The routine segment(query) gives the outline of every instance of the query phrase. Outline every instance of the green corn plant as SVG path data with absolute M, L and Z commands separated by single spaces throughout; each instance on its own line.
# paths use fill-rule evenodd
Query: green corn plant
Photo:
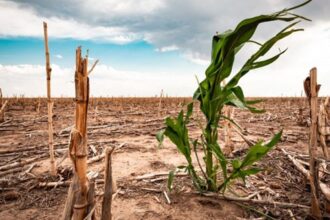
M 268 58 L 260 60 L 260 58 L 267 54 L 276 43 L 294 33 L 303 30 L 292 28 L 301 20 L 310 20 L 302 16 L 292 13 L 293 10 L 303 6 L 312 0 L 308 0 L 302 4 L 267 15 L 262 15 L 243 20 L 238 24 L 236 28 L 214 36 L 212 42 L 211 63 L 205 73 L 205 79 L 197 84 L 199 85 L 193 96 L 195 102 L 199 102 L 199 107 L 205 118 L 205 125 L 201 127 L 202 131 L 201 137 L 195 140 L 190 139 L 187 126 L 193 111 L 193 103 L 188 104 L 186 113 L 182 110 L 177 117 L 167 117 L 165 123 L 167 127 L 156 135 L 158 141 L 162 142 L 165 134 L 176 146 L 178 150 L 186 159 L 187 165 L 179 167 L 184 169 L 191 176 L 193 184 L 199 191 L 224 191 L 229 183 L 235 179 L 240 178 L 244 181 L 247 176 L 255 174 L 262 169 L 255 167 L 255 162 L 261 159 L 271 149 L 277 144 L 281 137 L 282 131 L 278 132 L 267 144 L 261 141 L 250 148 L 242 159 L 229 160 L 224 155 L 219 145 L 218 134 L 219 123 L 223 120 L 229 120 L 231 123 L 236 124 L 233 120 L 222 114 L 223 107 L 227 105 L 236 107 L 248 110 L 254 113 L 260 113 L 265 112 L 253 106 L 259 101 L 250 101 L 246 100 L 242 89 L 238 84 L 241 78 L 251 70 L 266 66 L 277 60 L 286 50 L 278 52 L 277 54 Z M 285 28 L 263 43 L 256 42 L 252 38 L 259 24 L 277 21 L 289 23 Z M 253 43 L 258 45 L 258 49 L 243 65 L 239 71 L 233 74 L 233 66 L 236 55 L 246 43 Z M 204 154 L 203 158 L 205 167 L 202 166 L 197 155 L 197 147 L 202 147 Z M 197 159 L 201 175 L 199 175 L 194 166 L 192 160 L 192 150 Z M 173 172 L 171 172 L 168 186 L 172 187 L 173 176 Z M 222 174 L 221 183 L 218 176 L 219 170 Z M 226 79 L 229 79 L 227 85 L 222 85 Z

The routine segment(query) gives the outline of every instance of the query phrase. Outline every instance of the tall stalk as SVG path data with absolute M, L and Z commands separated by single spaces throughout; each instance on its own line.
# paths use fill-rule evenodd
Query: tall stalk
M 87 168 L 87 152 L 88 154 L 87 145 L 87 113 L 89 97 L 89 83 L 87 67 L 88 65 L 88 58 L 81 58 L 81 48 L 79 47 L 76 51 L 76 66 L 75 79 L 76 97 L 75 130 L 78 136 L 74 151 L 71 150 L 71 154 L 74 152 L 73 157 L 74 155 L 75 159 L 74 163 L 76 172 L 78 177 L 79 187 L 79 192 L 74 209 L 73 219 L 77 219 L 78 220 L 82 219 L 86 216 L 87 198 L 87 194 L 88 190 L 87 188 L 88 182 L 86 174 Z
M 88 75 L 91 73 L 98 61 L 95 62 L 91 70 L 87 71 L 88 63 L 88 55 L 84 59 L 81 55 L 81 49 L 79 46 L 76 50 L 76 60 L 75 83 L 75 100 L 76 104 L 75 115 L 75 125 L 70 134 L 69 149 L 69 154 L 73 164 L 74 170 L 74 176 L 68 192 L 68 196 L 66 202 L 62 215 L 62 220 L 82 220 L 86 218 L 87 214 L 93 210 L 94 210 L 95 200 L 94 196 L 95 192 L 95 184 L 93 181 L 89 181 L 87 177 L 87 158 L 88 154 L 87 141 L 87 118 L 89 99 L 89 79 Z
M 52 113 L 54 103 L 53 102 L 51 98 L 51 72 L 52 70 L 50 66 L 50 56 L 49 51 L 48 40 L 47 23 L 43 22 L 45 46 L 46 67 L 47 79 L 47 99 L 48 119 L 48 138 L 49 136 L 48 142 L 49 146 L 50 162 L 50 171 L 53 176 L 57 175 L 56 174 L 56 168 L 54 152 L 53 137 L 53 111 Z

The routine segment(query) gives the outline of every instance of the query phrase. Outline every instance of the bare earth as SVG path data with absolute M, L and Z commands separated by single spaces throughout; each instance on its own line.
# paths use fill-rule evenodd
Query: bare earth
M 116 179 L 118 189 L 112 207 L 114 219 L 249 219 L 260 217 L 257 210 L 277 219 L 289 219 L 292 213 L 298 220 L 306 217 L 308 210 L 292 208 L 290 209 L 271 206 L 257 205 L 250 203 L 241 204 L 196 194 L 187 175 L 176 177 L 173 190 L 169 195 L 172 204 L 168 204 L 163 193 L 167 185 L 166 175 L 139 180 L 140 175 L 165 173 L 185 163 L 184 157 L 178 153 L 175 146 L 166 139 L 162 148 L 158 148 L 155 133 L 164 127 L 164 118 L 169 115 L 175 115 L 189 99 L 179 98 L 164 98 L 160 107 L 158 98 L 100 98 L 90 100 L 88 124 L 88 132 L 89 146 L 95 146 L 95 153 L 90 147 L 89 158 L 102 154 L 104 147 L 122 147 L 113 153 L 113 174 Z M 48 142 L 46 100 L 42 98 L 40 112 L 36 111 L 38 99 L 28 99 L 20 98 L 10 100 L 5 117 L 5 123 L 0 124 L 0 174 L 2 166 L 29 159 L 39 157 L 36 161 L 23 166 L 19 166 L 15 173 L 10 173 L 0 176 L 0 219 L 58 219 L 63 211 L 68 186 L 40 187 L 39 182 L 57 182 L 71 180 L 71 160 L 67 157 L 59 168 L 59 174 L 55 179 L 48 175 Z M 240 181 L 233 183 L 232 190 L 242 197 L 257 192 L 255 199 L 271 200 L 309 205 L 310 194 L 303 177 L 293 166 L 280 149 L 283 148 L 292 153 L 307 154 L 308 128 L 305 123 L 308 119 L 307 104 L 304 99 L 284 98 L 272 98 L 259 105 L 267 110 L 267 113 L 255 115 L 243 110 L 235 110 L 234 118 L 242 127 L 245 135 L 251 140 L 268 139 L 277 131 L 284 128 L 284 134 L 281 142 L 268 156 L 258 164 L 265 169 L 260 174 L 248 178 L 246 186 Z M 74 122 L 74 103 L 72 99 L 55 99 L 54 112 L 54 137 L 57 161 L 66 153 L 70 129 Z M 233 141 L 235 148 L 232 157 L 240 157 L 249 146 L 233 131 Z M 197 138 L 199 133 L 196 122 L 201 115 L 196 104 L 191 125 L 191 136 Z M 100 173 L 97 179 L 103 180 L 104 160 L 89 164 L 89 169 Z M 97 183 L 98 204 L 95 214 L 100 215 L 100 208 L 104 183 Z M 302 108 L 305 121 L 299 121 L 299 108 Z M 36 164 L 29 173 L 25 172 L 32 164 Z M 20 152 L 9 152 L 19 148 Z M 219 136 L 223 135 L 222 129 Z

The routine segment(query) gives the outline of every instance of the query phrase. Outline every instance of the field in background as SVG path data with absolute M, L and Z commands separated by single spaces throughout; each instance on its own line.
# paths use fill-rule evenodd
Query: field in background
M 180 176 L 181 181 L 174 181 L 175 188 L 170 197 L 172 204 L 168 204 L 162 192 L 166 187 L 166 175 L 148 177 L 143 175 L 166 173 L 185 162 L 183 156 L 178 154 L 174 145 L 166 140 L 162 148 L 158 148 L 155 133 L 164 127 L 164 118 L 169 115 L 176 115 L 183 105 L 189 103 L 190 98 L 92 98 L 89 103 L 88 126 L 89 158 L 95 157 L 102 154 L 104 148 L 108 146 L 121 146 L 113 154 L 113 173 L 117 180 L 117 194 L 112 208 L 115 219 L 219 219 L 219 215 L 230 218 L 255 216 L 255 212 L 234 203 L 196 195 L 187 176 Z M 64 181 L 70 180 L 72 173 L 70 160 L 66 158 L 60 166 L 58 178 L 51 179 L 48 174 L 48 160 L 47 104 L 45 99 L 29 98 L 10 98 L 5 116 L 5 122 L 0 124 L 0 167 L 33 159 L 38 162 L 31 168 L 32 162 L 18 167 L 14 175 L 0 170 L 0 219 L 57 219 L 63 209 L 68 188 Z M 243 132 L 250 140 L 267 139 L 280 129 L 284 129 L 282 140 L 274 150 L 259 163 L 266 170 L 255 176 L 248 177 L 246 188 L 239 181 L 232 186 L 242 195 L 259 192 L 258 196 L 264 199 L 271 196 L 279 201 L 310 205 L 310 195 L 305 188 L 304 177 L 293 166 L 280 149 L 281 148 L 296 154 L 303 155 L 308 153 L 308 111 L 306 98 L 265 98 L 265 102 L 258 105 L 268 110 L 263 114 L 252 114 L 246 111 L 235 109 L 233 118 L 243 127 Z M 67 152 L 70 129 L 74 122 L 74 114 L 75 106 L 72 98 L 55 98 L 53 122 L 56 157 L 59 161 Z M 234 131 L 232 140 L 236 148 L 231 157 L 237 157 L 249 147 Z M 90 164 L 88 170 L 98 172 L 99 179 L 103 179 L 104 161 L 100 160 Z M 201 115 L 196 105 L 191 124 L 193 137 L 199 136 L 197 122 Z M 275 217 L 290 217 L 288 210 L 274 207 L 267 210 Z M 305 210 L 289 209 L 298 218 L 306 216 Z M 60 182 L 57 186 L 41 186 L 41 183 Z M 102 191 L 103 184 L 100 180 L 95 189 Z

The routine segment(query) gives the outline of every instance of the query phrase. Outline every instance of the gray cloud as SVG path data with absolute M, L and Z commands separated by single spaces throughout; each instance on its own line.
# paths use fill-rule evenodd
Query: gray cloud
M 16 11 L 18 23 L 14 25 L 8 25 L 7 21 L 2 22 L 0 33 L 11 32 L 10 36 L 28 36 L 41 37 L 40 24 L 41 19 L 47 18 L 53 22 L 50 31 L 54 31 L 51 36 L 82 39 L 109 40 L 113 42 L 124 43 L 134 40 L 146 40 L 159 49 L 158 51 L 178 50 L 190 60 L 203 63 L 209 59 L 211 43 L 211 38 L 216 31 L 222 32 L 235 26 L 239 21 L 245 18 L 272 12 L 301 3 L 302 0 L 200 0 L 128 0 L 124 1 L 104 0 L 87 0 L 83 1 L 73 0 L 42 1 L 38 0 L 24 0 L 0 1 L 0 5 L 6 3 L 17 5 L 23 10 L 6 12 L 10 15 Z M 330 95 L 328 59 L 330 54 L 330 3 L 326 0 L 313 0 L 310 4 L 296 11 L 296 12 L 313 20 L 313 22 L 304 22 L 298 26 L 306 28 L 305 33 L 297 33 L 277 45 L 283 49 L 289 46 L 289 50 L 275 63 L 269 68 L 254 71 L 247 77 L 242 80 L 241 84 L 246 90 L 246 95 L 254 96 L 289 95 L 300 95 L 302 88 L 302 82 L 311 67 L 317 66 L 319 70 L 318 78 L 322 86 L 320 95 Z M 185 76 L 178 73 L 171 77 L 163 76 L 158 72 L 159 78 L 152 79 L 152 90 L 144 91 L 145 84 L 141 83 L 137 89 L 126 95 L 134 95 L 136 90 L 144 92 L 136 95 L 155 94 L 159 92 L 159 88 L 163 88 L 172 95 L 190 95 L 194 90 L 196 81 L 193 75 Z M 262 25 L 256 35 L 257 40 L 264 40 L 282 28 L 283 24 L 275 23 L 268 25 Z M 251 54 L 254 48 L 250 46 L 241 51 L 236 60 L 235 69 Z M 107 93 L 107 91 L 102 90 L 109 81 L 103 80 L 96 80 L 96 95 Z M 11 69 L 12 72 L 18 71 L 29 72 L 30 66 Z M 139 77 L 134 78 L 126 85 L 130 88 L 134 88 Z M 123 81 L 114 83 L 118 86 L 118 96 L 123 88 Z M 115 72 L 104 67 L 103 72 Z M 0 79 L 0 84 L 10 84 Z M 8 68 L 2 68 L 4 72 L 8 72 Z M 202 78 L 202 73 L 198 72 L 198 76 Z M 133 73 L 126 72 L 127 77 Z M 108 75 L 99 77 L 108 78 Z M 68 70 L 60 70 L 64 73 Z M 115 76 L 110 80 L 116 80 Z M 17 87 L 17 92 L 21 88 Z
M 64 0 L 50 1 L 28 0 L 13 0 L 23 7 L 29 7 L 34 9 L 38 15 L 45 17 L 58 17 L 64 19 L 73 19 L 80 23 L 108 27 L 117 27 L 124 28 L 160 48 L 174 45 L 180 49 L 183 53 L 187 53 L 192 57 L 204 59 L 208 59 L 209 56 L 211 36 L 217 31 L 221 32 L 230 28 L 234 28 L 237 23 L 244 18 L 254 16 L 263 13 L 268 13 L 298 4 L 302 2 L 297 0 L 281 0 L 277 1 L 267 0 L 242 0 L 238 1 L 226 0 L 206 0 L 202 1 L 194 0 L 160 0 L 151 5 L 150 0 L 136 1 L 128 1 L 126 5 L 121 5 L 120 1 L 92 1 Z M 314 0 L 308 5 L 296 11 L 314 20 L 312 24 L 305 24 L 305 26 L 310 26 L 330 19 L 330 4 L 325 0 Z M 261 38 L 275 27 L 270 25 L 263 32 L 259 32 Z M 151 7 L 150 11 L 147 7 Z

